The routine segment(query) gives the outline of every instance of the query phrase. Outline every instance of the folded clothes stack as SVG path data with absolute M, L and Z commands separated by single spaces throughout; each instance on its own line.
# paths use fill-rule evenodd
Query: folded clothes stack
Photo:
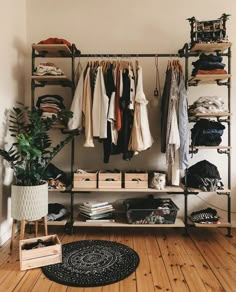
M 50 163 L 46 169 L 43 174 L 43 180 L 47 181 L 48 183 L 48 188 L 51 189 L 55 189 L 59 191 L 64 191 L 66 188 L 66 186 L 69 186 L 71 182 L 70 181 L 67 176 L 65 172 L 61 170 L 51 163 Z
M 63 219 L 64 219 L 68 212 L 64 205 L 57 203 L 52 203 L 48 204 L 48 210 L 47 221 L 59 221 Z
M 40 63 L 34 70 L 33 75 L 42 76 L 48 75 L 49 76 L 60 76 L 64 75 L 63 71 L 59 68 L 53 63 L 49 62 L 45 62 L 47 63 Z
M 211 120 L 205 119 L 199 119 L 196 123 L 191 130 L 191 137 L 192 141 L 191 145 L 194 146 L 217 146 L 222 142 L 222 138 L 221 137 L 223 134 L 225 127 L 224 125 L 223 125 L 219 122 Z
M 51 37 L 44 40 L 42 40 L 37 44 L 64 44 L 68 46 L 69 47 L 71 47 L 71 43 L 67 40 L 62 38 L 55 38 L 55 37 L 53 38 Z
M 215 165 L 206 160 L 202 160 L 193 165 L 189 168 L 188 167 L 187 176 L 187 186 L 191 188 L 195 188 L 203 190 L 201 191 L 211 192 L 223 189 L 223 183 L 220 176 L 218 169 Z M 185 183 L 185 176 L 182 180 L 182 183 Z
M 223 98 L 218 96 L 201 96 L 203 97 L 199 97 L 193 104 L 189 106 L 188 112 L 190 116 L 193 115 L 201 113 L 216 113 L 225 112 L 225 106 Z
M 197 61 L 191 63 L 193 64 L 194 68 L 192 72 L 192 76 L 195 76 L 201 74 L 227 74 L 227 72 L 228 71 L 224 70 L 225 66 L 226 65 L 222 63 L 222 56 L 218 56 L 213 54 L 205 55 L 207 54 L 202 53 Z
M 51 37 L 49 38 L 48 38 L 44 40 L 41 40 L 38 44 L 48 45 L 55 44 L 63 45 L 61 44 L 67 45 L 71 50 L 72 48 L 72 43 L 67 40 L 63 38 Z M 81 53 L 79 49 L 77 49 L 77 53 Z
M 65 107 L 64 102 L 62 97 L 58 95 L 43 95 L 38 98 L 36 105 L 42 112 L 42 117 L 47 117 L 51 118 L 53 114 L 54 115 L 57 115 L 61 110 L 65 109 Z

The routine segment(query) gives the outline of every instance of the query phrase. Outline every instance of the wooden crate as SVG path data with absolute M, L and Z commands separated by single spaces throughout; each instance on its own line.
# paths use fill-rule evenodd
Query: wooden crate
M 20 266 L 20 270 L 25 270 L 57 263 L 61 263 L 62 261 L 62 252 L 61 243 L 57 235 L 48 235 L 50 236 L 46 236 L 28 239 L 22 240 L 20 240 L 19 244 Z M 51 240 L 56 244 L 49 246 L 41 247 L 28 250 L 24 250 L 23 248 L 25 244 L 35 243 L 39 238 L 43 241 L 47 241 Z
M 73 184 L 74 188 L 97 188 L 97 171 L 89 171 L 86 173 L 74 173 L 74 177 Z
M 124 187 L 127 189 L 136 188 L 143 189 L 148 188 L 148 173 L 142 172 L 144 173 L 127 173 L 127 171 L 124 175 Z
M 113 188 L 118 189 L 116 188 L 121 188 L 121 184 L 122 180 L 121 177 L 121 172 L 117 173 L 110 172 L 106 172 L 100 171 L 98 174 L 98 188 Z

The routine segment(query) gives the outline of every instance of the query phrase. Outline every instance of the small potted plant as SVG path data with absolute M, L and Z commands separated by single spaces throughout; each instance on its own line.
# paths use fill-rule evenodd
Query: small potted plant
M 59 121 L 67 125 L 68 118 L 72 117 L 72 112 L 64 110 L 49 118 L 42 118 L 42 112 L 34 107 L 30 108 L 19 102 L 19 107 L 13 107 L 10 113 L 9 124 L 9 130 L 14 140 L 9 150 L 0 149 L 0 154 L 10 165 L 14 173 L 14 181 L 11 188 L 11 214 L 13 219 L 20 220 L 25 220 L 32 221 L 37 220 L 47 215 L 48 209 L 48 187 L 46 182 L 42 180 L 43 174 L 48 165 L 55 156 L 67 143 L 73 139 L 75 132 L 69 132 L 61 142 L 52 147 L 52 142 L 49 135 L 49 131 L 53 128 L 53 125 Z

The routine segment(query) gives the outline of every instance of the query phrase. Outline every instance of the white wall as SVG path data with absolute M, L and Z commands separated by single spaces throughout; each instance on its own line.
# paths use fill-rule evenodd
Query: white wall
M 58 37 L 65 38 L 76 45 L 84 53 L 176 53 L 185 43 L 190 41 L 190 26 L 186 18 L 194 16 L 200 20 L 205 20 L 219 18 L 224 12 L 232 15 L 227 23 L 227 32 L 232 43 L 236 43 L 236 5 L 234 0 L 224 2 L 220 1 L 200 0 L 196 2 L 185 0 L 180 1 L 132 0 L 126 1 L 109 0 L 91 1 L 73 0 L 69 1 L 57 0 L 43 1 L 28 1 L 27 19 L 28 37 L 29 46 L 33 43 L 49 37 Z M 150 102 L 149 109 L 152 133 L 155 139 L 155 144 L 151 149 L 134 158 L 129 162 L 124 162 L 120 156 L 111 157 L 109 165 L 103 164 L 102 159 L 102 147 L 97 143 L 95 148 L 82 148 L 83 137 L 78 138 L 76 144 L 76 162 L 75 167 L 86 169 L 109 169 L 118 168 L 123 170 L 139 168 L 154 169 L 165 169 L 165 156 L 160 154 L 160 107 L 153 93 L 155 86 L 155 59 L 139 59 L 144 71 L 144 83 L 146 96 Z M 204 201 L 208 202 L 214 207 L 219 207 L 218 212 L 226 218 L 226 196 L 207 195 L 203 194 L 199 197 L 189 196 L 190 210 L 194 210 L 208 206 Z M 218 166 L 220 172 L 225 182 L 227 181 L 226 156 L 207 151 L 205 155 L 202 151 L 195 156 L 191 163 L 203 159 L 207 159 Z M 189 102 L 204 94 L 221 94 L 226 97 L 227 89 L 214 86 L 198 87 L 189 89 Z M 69 146 L 55 161 L 58 167 L 69 170 L 68 158 Z M 236 172 L 232 166 L 232 207 L 234 219 L 236 212 L 236 201 L 235 197 L 236 183 Z M 162 86 L 164 82 L 166 64 L 166 60 L 159 60 Z M 232 83 L 232 111 L 236 113 L 236 103 L 234 99 L 236 89 L 233 76 Z M 180 215 L 183 210 L 183 196 L 177 196 L 173 198 L 181 208 Z M 125 194 L 110 194 L 111 200 L 123 198 Z M 233 153 L 231 161 L 235 160 L 234 148 L 236 139 L 232 134 Z M 57 65 L 66 66 L 65 71 L 69 74 L 69 67 L 58 60 Z M 88 196 L 92 198 L 98 194 L 86 194 L 79 197 L 83 199 Z M 234 126 L 236 122 L 234 114 L 232 121 L 232 133 L 234 133 Z M 62 197 L 53 196 L 51 200 L 57 200 Z M 232 72 L 234 77 L 235 69 L 232 65 Z M 235 50 L 233 45 L 232 53 L 234 57 Z M 64 90 L 64 94 L 68 96 L 69 92 Z M 38 94 L 44 92 L 39 90 Z
M 9 139 L 9 133 L 6 133 L 6 128 L 5 126 L 7 121 L 6 116 L 9 109 L 18 101 L 24 101 L 25 75 L 25 67 L 24 63 L 26 43 L 26 0 L 19 1 L 17 0 L 1 1 L 1 7 L 0 14 L 1 24 L 0 29 L 1 41 L 0 58 L 1 62 L 0 71 L 0 118 L 1 122 L 0 133 L 0 146 L 2 147 Z M 9 201 L 10 194 L 11 172 L 8 168 L 3 170 L 3 163 L 1 159 L 0 168 L 0 247 L 10 236 L 11 225 L 10 204 L 10 199 Z

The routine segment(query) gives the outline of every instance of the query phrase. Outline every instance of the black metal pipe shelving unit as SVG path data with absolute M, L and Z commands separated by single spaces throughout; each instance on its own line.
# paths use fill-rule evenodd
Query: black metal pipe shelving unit
M 63 82 L 59 85 L 71 87 L 72 97 L 75 90 L 75 59 L 78 58 L 123 58 L 184 58 L 185 62 L 185 79 L 186 89 L 189 86 L 197 86 L 198 82 L 190 84 L 188 80 L 189 74 L 189 57 L 199 56 L 200 51 L 195 52 L 191 52 L 187 43 L 176 53 L 162 53 L 164 54 L 156 53 L 128 53 L 124 54 L 118 53 L 109 53 L 87 54 L 81 54 L 74 44 L 72 43 L 71 52 L 66 54 L 62 52 L 56 57 L 71 58 L 71 82 L 63 83 Z M 188 223 L 188 195 L 197 195 L 199 191 L 191 191 L 188 187 L 187 181 L 185 181 L 185 187 L 183 188 L 183 192 L 175 192 L 184 195 L 184 216 L 185 234 L 188 234 L 188 227 L 193 226 Z M 74 193 L 78 192 L 71 189 L 64 192 L 70 194 L 70 219 L 65 226 L 65 230 L 68 234 L 73 232 L 74 214 Z M 47 85 L 47 82 L 36 83 L 32 78 L 31 85 L 31 97 L 32 105 L 34 104 L 35 96 L 35 88 L 39 87 L 43 87 Z M 35 48 L 32 48 L 32 76 L 35 68 L 35 58 L 43 57 L 47 57 L 47 52 L 36 52 Z M 229 224 L 231 221 L 231 197 L 230 192 L 221 192 L 218 194 L 223 194 L 227 196 L 227 217 Z M 218 85 L 225 85 L 228 89 L 228 109 L 230 113 L 231 80 L 229 76 L 227 82 L 216 81 Z M 73 179 L 74 163 L 74 154 L 75 142 L 73 138 L 71 145 L 71 164 L 70 162 L 71 179 Z M 227 54 L 217 51 L 216 53 L 222 56 L 228 56 L 228 73 L 231 74 L 231 50 L 229 46 Z M 228 188 L 230 189 L 231 185 L 230 174 L 231 176 L 231 171 L 230 150 L 228 154 Z M 228 124 L 228 146 L 231 147 L 230 132 L 230 116 L 225 120 Z M 231 236 L 231 227 L 227 227 L 228 232 L 226 236 Z

